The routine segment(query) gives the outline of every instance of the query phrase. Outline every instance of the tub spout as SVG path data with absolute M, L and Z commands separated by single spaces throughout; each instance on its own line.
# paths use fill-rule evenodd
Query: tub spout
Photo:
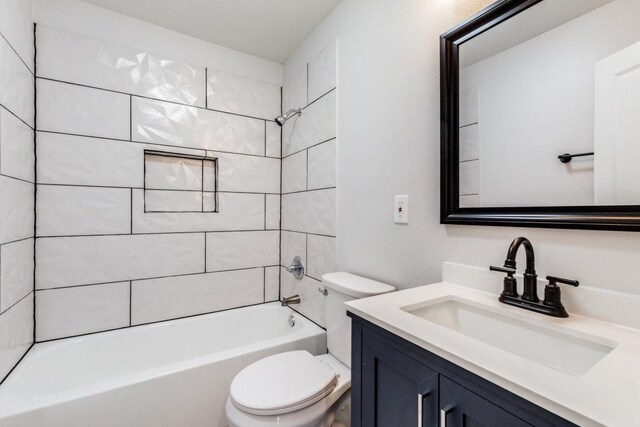
M 285 298 L 282 299 L 281 304 L 284 308 L 284 306 L 288 306 L 292 304 L 300 304 L 301 300 L 300 296 L 298 295 L 295 295 Z

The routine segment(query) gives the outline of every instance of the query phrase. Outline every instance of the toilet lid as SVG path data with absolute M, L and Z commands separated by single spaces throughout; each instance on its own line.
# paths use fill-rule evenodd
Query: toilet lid
M 245 412 L 257 415 L 276 415 L 295 411 L 308 406 L 326 397 L 333 389 L 337 381 L 336 373 L 333 369 L 306 351 L 291 351 L 270 356 L 253 363 L 241 371 L 234 379 L 230 388 L 230 395 L 232 403 L 239 409 Z

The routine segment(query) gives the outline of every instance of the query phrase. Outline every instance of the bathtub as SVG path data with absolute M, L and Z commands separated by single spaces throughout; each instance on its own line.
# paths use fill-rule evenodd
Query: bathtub
M 45 343 L 36 344 L 0 387 L 0 427 L 61 426 L 69 427 L 102 426 L 181 426 L 225 426 L 224 406 L 231 380 L 245 366 L 265 356 L 284 351 L 303 349 L 315 354 L 326 353 L 326 331 L 277 302 L 212 314 Z M 289 324 L 290 315 L 295 319 L 294 327 Z

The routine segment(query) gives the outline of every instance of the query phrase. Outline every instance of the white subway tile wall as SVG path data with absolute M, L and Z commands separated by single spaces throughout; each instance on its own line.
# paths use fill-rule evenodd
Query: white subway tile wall
M 1 264 L 0 273 L 0 312 L 4 312 L 20 300 L 34 290 L 34 244 L 33 239 L 26 239 L 15 242 L 4 244 L 0 246 L 0 260 Z
M 34 151 L 34 42 L 31 0 L 0 0 L 0 248 L 0 384 L 34 342 L 34 258 L 34 173 L 35 156 Z
M 158 56 L 138 49 L 80 35 L 43 25 L 38 25 L 38 77 L 70 82 L 163 100 L 204 107 L 205 103 L 205 67 L 185 63 Z
M 282 176 L 282 193 L 284 194 L 293 192 L 304 191 L 307 189 L 307 162 L 308 152 L 305 150 L 287 157 L 282 160 L 283 173 Z
M 207 108 L 220 111 L 231 112 L 251 116 L 268 120 L 272 120 L 280 114 L 281 94 L 281 88 L 275 85 L 257 81 L 216 70 L 209 69 L 207 75 Z
M 37 237 L 46 236 L 64 236 L 114 234 L 126 234 L 130 233 L 131 190 L 123 188 L 84 187 L 39 185 L 37 197 L 37 228 Z
M 38 182 L 36 257 L 36 341 L 41 341 L 194 315 L 274 300 L 279 298 L 281 131 L 273 120 L 280 113 L 281 87 L 206 68 L 206 64 L 188 64 L 157 54 L 44 26 L 37 28 L 38 70 L 37 176 Z M 30 218 L 5 208 L 0 215 L 15 222 L 8 237 L 30 236 L 26 226 Z M 0 180 L 1 197 L 6 192 L 28 208 L 27 188 Z M 217 158 L 217 178 L 211 164 L 199 160 L 177 159 L 178 154 Z M 144 150 L 160 151 L 175 156 L 154 158 Z M 6 146 L 12 157 L 25 157 L 20 150 Z M 10 274 L 18 278 L 24 266 Z
M 266 139 L 265 122 L 261 120 L 173 103 L 134 97 L 132 101 L 132 141 L 152 143 L 164 145 L 214 150 L 263 156 L 265 152 Z
M 7 375 L 27 351 L 33 343 L 34 327 L 33 315 L 34 293 L 30 293 L 9 309 L 4 312 L 0 316 L 0 348 L 2 349 L 0 355 L 0 369 L 4 379 Z
M 320 52 L 309 61 L 308 70 L 308 102 L 310 103 L 314 101 L 335 88 L 337 85 L 336 63 L 337 59 L 336 44 L 332 43 Z
M 246 232 L 229 232 L 207 233 L 206 250 L 206 268 L 207 272 L 247 268 L 259 266 L 273 266 L 278 264 L 279 250 L 279 231 L 248 231 Z
M 132 324 L 140 324 L 204 313 L 261 303 L 264 299 L 264 283 L 265 275 L 263 267 L 249 269 L 176 277 L 137 281 L 132 281 Z
M 17 55 L 9 43 L 4 38 L 0 37 L 0 63 L 3 65 L 0 68 L 0 104 L 13 113 L 33 129 L 34 125 L 34 96 L 33 74 L 26 64 L 33 63 L 33 58 L 22 58 Z
M 130 321 L 129 317 L 130 281 L 101 285 L 85 286 L 74 288 L 51 289 L 37 292 L 36 333 L 40 340 L 47 340 L 90 333 L 96 331 L 115 329 L 128 326 Z
M 307 268 L 307 274 L 311 277 L 320 280 L 323 274 L 336 271 L 336 239 L 332 237 L 313 235 L 309 235 L 307 239 L 307 255 L 308 259 Z
M 92 88 L 37 78 L 37 96 L 37 130 L 117 139 L 128 140 L 130 135 L 129 119 L 130 115 L 130 99 L 128 95 Z
M 25 181 L 34 182 L 35 167 L 34 148 L 34 130 L 2 106 L 0 112 L 0 153 L 0 170 L 2 174 L 18 178 Z
M 321 275 L 336 270 L 336 150 L 337 144 L 336 111 L 337 74 L 336 69 L 336 46 L 335 42 L 308 60 L 306 67 L 285 78 L 283 90 L 283 111 L 292 108 L 303 108 L 302 115 L 289 120 L 283 127 L 282 154 L 281 266 L 285 267 L 291 264 L 294 256 L 300 256 L 306 268 L 306 274 L 302 280 L 297 280 L 282 267 L 281 271 L 281 282 L 280 297 L 286 297 L 296 294 L 301 296 L 302 304 L 291 307 L 321 325 L 325 325 L 325 295 L 317 290 L 323 290 Z
M 336 91 L 333 90 L 306 107 L 300 116 L 297 116 L 289 120 L 283 128 L 283 157 L 311 147 L 327 141 L 336 137 Z

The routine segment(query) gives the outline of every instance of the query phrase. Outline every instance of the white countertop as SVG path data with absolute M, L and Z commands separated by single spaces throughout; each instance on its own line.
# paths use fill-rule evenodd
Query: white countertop
M 567 319 L 558 319 L 499 303 L 497 294 L 485 292 L 446 282 L 442 282 L 346 303 L 348 311 L 385 329 L 494 383 L 564 418 L 582 426 L 602 425 L 623 427 L 640 425 L 640 330 L 572 314 Z M 447 297 L 457 297 L 496 310 L 500 310 L 527 322 L 548 325 L 560 325 L 565 329 L 615 342 L 618 346 L 584 374 L 577 376 L 566 374 L 531 361 L 421 318 L 400 308 Z M 501 282 L 499 275 L 495 280 Z

